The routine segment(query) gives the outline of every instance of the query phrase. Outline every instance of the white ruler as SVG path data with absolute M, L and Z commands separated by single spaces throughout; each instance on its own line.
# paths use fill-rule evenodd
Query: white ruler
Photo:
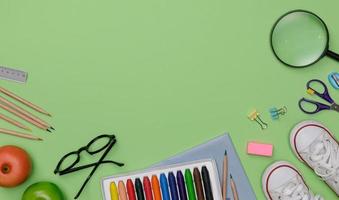
M 10 80 L 22 83 L 26 83 L 28 74 L 26 74 L 28 73 L 23 71 L 10 68 L 2 66 L 0 66 L 0 78 L 3 79 Z

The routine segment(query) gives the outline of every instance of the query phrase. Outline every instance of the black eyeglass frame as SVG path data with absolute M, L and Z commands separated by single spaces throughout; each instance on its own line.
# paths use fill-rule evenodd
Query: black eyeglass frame
M 114 164 L 120 167 L 124 166 L 124 164 L 122 163 L 117 162 L 109 160 L 104 160 L 106 156 L 112 148 L 117 141 L 115 135 L 113 135 L 103 134 L 98 136 L 90 141 L 87 145 L 80 148 L 76 151 L 73 151 L 63 156 L 58 163 L 54 171 L 55 174 L 59 174 L 60 176 L 74 172 L 92 167 L 93 167 L 92 171 L 91 172 L 84 182 L 80 189 L 74 198 L 75 199 L 77 199 L 80 195 L 86 185 L 100 164 Z M 76 167 L 75 167 L 80 161 L 80 156 L 81 152 L 86 151 L 88 154 L 93 155 L 98 153 L 104 150 L 105 149 L 106 149 L 101 157 L 97 162 L 89 164 Z M 99 149 L 94 151 L 90 151 L 90 147 L 93 143 L 102 138 L 109 138 L 109 142 Z M 67 167 L 64 169 L 60 170 L 60 168 L 64 160 L 71 155 L 76 155 L 77 157 L 75 161 Z

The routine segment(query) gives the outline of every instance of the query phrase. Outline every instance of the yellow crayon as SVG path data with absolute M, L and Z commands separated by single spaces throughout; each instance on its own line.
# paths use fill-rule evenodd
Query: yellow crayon
M 118 192 L 115 182 L 111 182 L 110 187 L 111 200 L 119 200 Z

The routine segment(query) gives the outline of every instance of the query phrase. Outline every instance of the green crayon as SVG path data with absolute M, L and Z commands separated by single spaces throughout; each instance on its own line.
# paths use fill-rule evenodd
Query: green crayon
M 194 186 L 192 175 L 191 171 L 188 169 L 186 169 L 185 172 L 185 178 L 186 186 L 188 194 L 189 200 L 196 200 L 196 198 Z

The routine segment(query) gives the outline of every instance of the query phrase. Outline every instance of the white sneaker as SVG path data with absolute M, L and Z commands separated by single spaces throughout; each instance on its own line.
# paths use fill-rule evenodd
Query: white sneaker
M 296 125 L 292 131 L 290 137 L 290 143 L 292 148 L 299 159 L 313 169 L 315 173 L 325 181 L 334 191 L 339 197 L 339 147 L 338 142 L 333 136 L 329 130 L 320 123 L 315 121 L 305 121 Z
M 264 173 L 262 177 L 262 187 L 266 197 L 269 200 L 323 200 L 323 198 L 318 195 L 314 196 L 312 192 L 310 191 L 303 178 L 297 169 L 289 163 L 284 161 L 280 161 L 274 163 L 267 168 Z

